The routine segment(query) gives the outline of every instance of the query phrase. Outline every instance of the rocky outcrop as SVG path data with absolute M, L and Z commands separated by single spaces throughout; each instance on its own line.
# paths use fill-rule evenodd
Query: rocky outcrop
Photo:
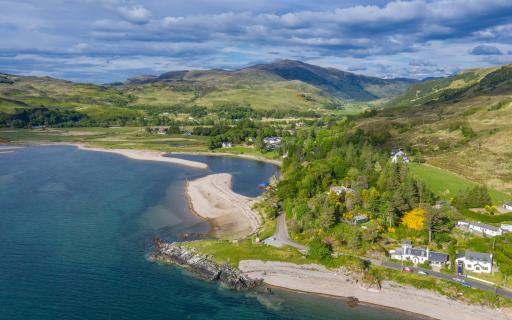
M 195 248 L 191 248 L 182 246 L 178 243 L 166 243 L 155 240 L 156 249 L 150 256 L 150 260 L 167 263 L 172 263 L 181 266 L 205 279 L 212 281 L 217 281 L 229 288 L 239 290 L 257 287 L 262 284 L 263 280 L 259 279 L 252 279 L 242 273 L 228 264 L 219 265 L 213 261 L 207 256 L 198 252 Z

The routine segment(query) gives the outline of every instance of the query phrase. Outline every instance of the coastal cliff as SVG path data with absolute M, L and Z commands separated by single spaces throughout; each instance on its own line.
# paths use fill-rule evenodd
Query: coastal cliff
M 210 281 L 218 281 L 223 285 L 231 289 L 240 290 L 254 288 L 262 284 L 264 280 L 250 278 L 228 264 L 219 265 L 213 261 L 207 256 L 198 252 L 194 248 L 190 248 L 182 246 L 178 243 L 167 243 L 155 240 L 156 250 L 150 254 L 149 259 L 153 261 L 176 264 L 184 268 L 197 275 Z

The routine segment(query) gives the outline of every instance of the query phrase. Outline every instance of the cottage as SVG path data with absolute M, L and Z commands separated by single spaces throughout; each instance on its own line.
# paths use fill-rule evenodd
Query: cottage
M 429 261 L 431 265 L 437 267 L 441 267 L 449 263 L 449 255 L 447 254 L 436 252 L 431 251 L 427 248 L 414 248 L 410 241 L 404 241 L 402 247 L 389 251 L 391 258 L 399 260 L 407 261 L 411 261 L 415 264 L 421 264 Z
M 403 149 L 399 149 L 398 151 L 392 151 L 391 154 L 391 161 L 394 163 L 402 162 L 403 163 L 409 163 L 410 160 L 409 159 L 405 152 L 404 153 Z
M 502 235 L 503 231 L 499 228 L 494 226 L 489 225 L 478 222 L 458 221 L 456 226 L 460 229 L 478 234 L 485 236 L 493 237 L 497 236 Z
M 263 139 L 263 141 L 264 145 L 267 150 L 272 150 L 280 147 L 282 142 L 282 138 L 280 137 L 267 137 Z
M 354 192 L 354 190 L 350 188 L 343 186 L 331 186 L 329 190 L 330 192 L 334 192 L 335 193 L 339 196 L 341 196 L 348 192 Z
M 222 142 L 222 148 L 232 148 L 232 143 L 230 142 Z
M 512 200 L 511 202 L 505 203 L 503 206 L 504 209 L 508 211 L 512 211 Z
M 350 224 L 357 225 L 368 222 L 368 217 L 364 215 L 356 215 L 358 216 L 354 216 Z
M 465 270 L 477 273 L 491 273 L 492 269 L 493 259 L 492 254 L 467 251 L 463 254 L 458 254 L 455 260 L 457 267 L 457 271 L 460 275 Z
M 512 224 L 501 224 L 500 228 L 502 231 L 503 232 L 512 232 Z

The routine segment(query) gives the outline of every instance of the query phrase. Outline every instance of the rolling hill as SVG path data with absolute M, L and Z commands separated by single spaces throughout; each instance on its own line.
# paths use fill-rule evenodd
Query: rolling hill
M 287 80 L 298 80 L 315 86 L 324 90 L 337 98 L 362 101 L 384 98 L 395 96 L 401 93 L 412 84 L 418 82 L 417 80 L 401 78 L 393 79 L 384 79 L 356 74 L 332 68 L 325 68 L 298 61 L 290 60 L 282 60 L 269 64 L 261 64 L 247 68 L 246 70 L 261 70 L 278 76 Z
M 382 79 L 364 76 L 329 68 L 324 68 L 297 61 L 283 60 L 268 64 L 263 64 L 232 71 L 214 69 L 210 70 L 188 70 L 167 72 L 157 76 L 140 76 L 129 79 L 123 83 L 100 85 L 78 83 L 46 77 L 21 76 L 0 74 L 0 112 L 12 112 L 17 109 L 40 107 L 41 106 L 73 109 L 102 120 L 106 120 L 120 115 L 133 118 L 149 112 L 153 113 L 164 112 L 170 107 L 191 106 L 198 106 L 210 108 L 241 106 L 262 110 L 296 110 L 303 111 L 332 109 L 350 101 L 367 101 L 396 95 L 402 92 L 415 81 L 406 79 Z

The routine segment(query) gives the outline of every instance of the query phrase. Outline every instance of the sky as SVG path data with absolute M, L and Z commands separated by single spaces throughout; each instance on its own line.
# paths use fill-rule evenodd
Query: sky
M 512 62 L 512 0 L 412 0 L 408 1 L 362 0 L 335 1 L 317 0 L 278 1 L 272 0 L 0 0 L 0 72 L 14 74 L 48 76 L 82 82 L 104 83 L 124 80 L 132 76 L 161 73 L 173 70 L 218 68 L 235 69 L 258 63 L 266 63 L 281 59 L 294 59 L 313 64 L 384 78 L 400 77 L 417 78 L 447 76 L 466 68 L 488 67 Z

